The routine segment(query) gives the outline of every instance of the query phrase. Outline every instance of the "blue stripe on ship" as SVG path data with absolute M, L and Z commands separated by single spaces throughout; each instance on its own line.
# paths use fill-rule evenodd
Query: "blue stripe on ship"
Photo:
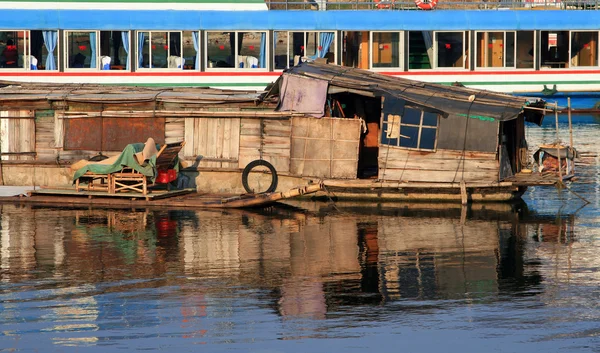
M 51 29 L 140 30 L 260 30 L 272 29 L 293 30 L 375 30 L 379 31 L 394 30 L 565 30 L 598 30 L 600 26 L 600 16 L 597 11 L 558 10 L 552 11 L 540 11 L 530 10 L 510 11 L 447 10 L 441 11 L 315 11 L 195 11 L 163 10 L 27 10 L 8 9 L 2 11 L 2 23 L 0 27 L 5 30 L 16 29 L 38 30 Z

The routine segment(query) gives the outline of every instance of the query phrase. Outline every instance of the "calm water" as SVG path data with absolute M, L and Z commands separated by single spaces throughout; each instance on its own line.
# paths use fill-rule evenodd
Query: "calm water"
M 600 202 L 598 154 L 599 119 L 580 117 L 575 126 L 576 144 L 586 155 L 579 167 L 580 179 L 561 193 L 552 188 L 533 188 L 525 197 L 526 204 L 473 206 L 466 211 L 454 206 L 412 205 L 372 205 L 296 202 L 289 206 L 256 211 L 195 211 L 72 209 L 0 206 L 0 351 L 55 352 L 157 351 L 172 352 L 513 352 L 600 352 Z M 542 128 L 532 126 L 527 133 L 531 144 L 555 140 L 552 118 Z M 586 207 L 578 195 L 590 202 Z

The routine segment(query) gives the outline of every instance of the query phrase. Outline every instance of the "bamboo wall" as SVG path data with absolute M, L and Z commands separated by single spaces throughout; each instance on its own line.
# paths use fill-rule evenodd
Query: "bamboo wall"
M 395 147 L 380 145 L 379 154 L 379 179 L 391 181 L 416 182 L 457 182 L 461 181 L 483 183 L 498 181 L 499 168 L 495 152 L 478 152 L 447 150 L 438 150 L 434 152 L 426 152 L 402 149 Z
M 345 178 L 352 179 L 357 177 L 358 156 L 361 131 L 361 121 L 357 119 L 325 118 L 292 118 L 292 138 L 290 171 L 292 175 L 328 178 Z

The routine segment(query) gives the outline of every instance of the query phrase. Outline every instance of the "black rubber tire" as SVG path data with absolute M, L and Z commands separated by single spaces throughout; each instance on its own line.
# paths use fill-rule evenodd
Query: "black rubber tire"
M 253 189 L 250 188 L 248 184 L 248 176 L 252 169 L 258 166 L 264 166 L 268 168 L 271 174 L 272 178 L 271 183 L 269 187 L 265 192 L 266 193 L 274 192 L 277 188 L 278 180 L 277 172 L 272 164 L 264 160 L 254 160 L 247 165 L 244 169 L 242 175 L 242 182 L 243 186 L 247 193 L 253 193 Z

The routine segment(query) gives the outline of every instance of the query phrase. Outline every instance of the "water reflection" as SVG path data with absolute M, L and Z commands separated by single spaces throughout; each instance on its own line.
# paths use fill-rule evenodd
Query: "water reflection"
M 5 347 L 36 348 L 40 341 L 22 342 L 30 335 L 44 333 L 53 344 L 62 346 L 102 345 L 117 342 L 142 349 L 148 346 L 137 340 L 159 337 L 164 334 L 206 343 L 222 343 L 225 338 L 245 343 L 249 321 L 259 326 L 292 320 L 318 321 L 342 317 L 343 312 L 353 312 L 357 321 L 372 320 L 374 315 L 385 321 L 390 312 L 408 310 L 392 303 L 411 303 L 413 309 L 439 308 L 499 302 L 513 298 L 545 295 L 544 282 L 562 280 L 561 274 L 597 284 L 596 275 L 573 275 L 574 248 L 579 245 L 574 216 L 548 217 L 531 216 L 524 205 L 474 206 L 470 209 L 446 207 L 444 211 L 424 205 L 414 207 L 391 205 L 365 209 L 353 204 L 338 204 L 335 211 L 325 204 L 310 202 L 260 211 L 189 211 L 32 208 L 3 205 L 1 209 L 1 320 L 6 328 L 0 342 Z M 322 330 L 295 332 L 300 326 L 292 325 L 284 336 L 288 339 L 319 337 Z M 264 340 L 277 339 L 279 329 L 271 329 L 254 335 Z M 344 329 L 333 326 L 327 329 L 343 336 Z M 373 307 L 387 307 L 385 312 L 367 310 Z

